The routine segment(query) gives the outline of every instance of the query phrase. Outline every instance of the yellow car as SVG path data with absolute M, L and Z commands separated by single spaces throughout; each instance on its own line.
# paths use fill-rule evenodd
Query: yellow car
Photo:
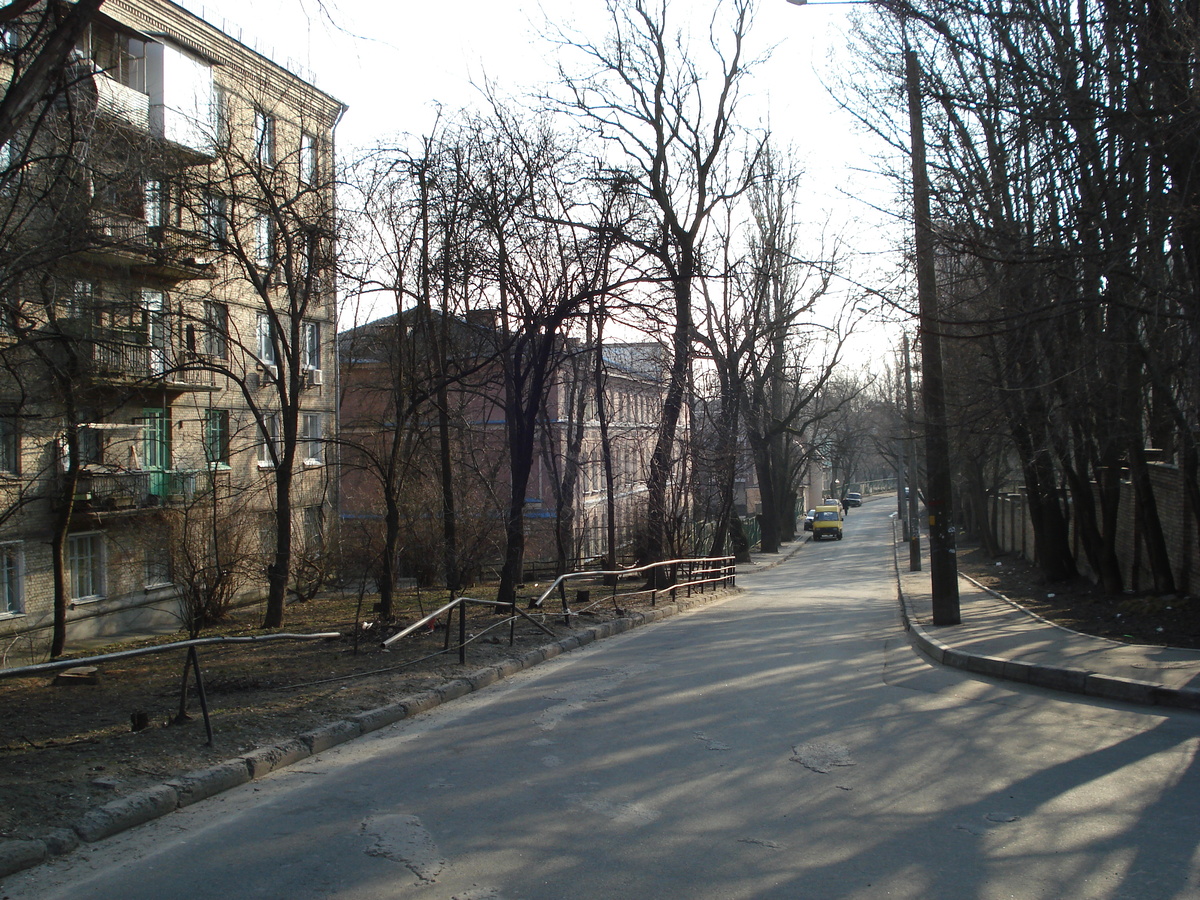
M 813 522 L 813 541 L 828 537 L 832 537 L 840 540 L 843 536 L 843 517 L 840 505 L 833 504 L 816 507 Z

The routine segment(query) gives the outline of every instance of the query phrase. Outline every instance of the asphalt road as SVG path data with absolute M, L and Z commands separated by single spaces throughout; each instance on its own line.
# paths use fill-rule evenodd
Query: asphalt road
M 929 665 L 912 650 L 898 622 L 886 503 L 876 502 L 850 512 L 845 541 L 807 544 L 790 562 L 741 580 L 742 595 L 575 651 L 477 693 L 4 882 L 0 898 L 212 898 L 514 900 L 533 898 L 891 898 L 979 900 L 1006 898 L 1200 898 L 1200 768 L 1196 765 L 1200 715 L 1121 706 L 985 680 Z

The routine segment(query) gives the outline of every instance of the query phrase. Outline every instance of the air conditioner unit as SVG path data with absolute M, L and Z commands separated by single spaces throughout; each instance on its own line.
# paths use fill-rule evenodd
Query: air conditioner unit
M 310 386 L 319 386 L 323 385 L 323 371 L 320 369 L 310 369 L 308 372 L 308 378 Z
M 264 364 L 262 367 L 262 375 L 259 383 L 263 384 L 273 382 L 277 379 L 277 367 L 274 365 L 270 365 Z

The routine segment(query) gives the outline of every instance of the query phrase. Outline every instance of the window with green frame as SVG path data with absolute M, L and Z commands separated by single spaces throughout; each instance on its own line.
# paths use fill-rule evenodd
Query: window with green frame
M 230 454 L 229 429 L 229 410 L 211 408 L 206 410 L 204 441 L 206 460 L 211 464 L 228 465 Z

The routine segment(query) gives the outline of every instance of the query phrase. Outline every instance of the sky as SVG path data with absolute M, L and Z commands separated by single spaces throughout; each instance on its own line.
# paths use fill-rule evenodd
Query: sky
M 604 36 L 606 18 L 603 0 L 422 0 L 276 0 L 267 4 L 242 0 L 176 0 L 183 5 L 265 55 L 295 71 L 349 106 L 336 135 L 342 157 L 399 133 L 421 134 L 433 124 L 439 104 L 448 110 L 480 103 L 478 85 L 489 79 L 505 94 L 520 96 L 553 77 L 554 51 L 541 37 L 544 21 L 569 22 L 596 42 Z M 845 55 L 847 22 L 853 14 L 872 14 L 868 8 L 842 4 L 795 6 L 783 0 L 759 0 L 758 16 L 750 36 L 751 53 L 758 56 L 774 44 L 769 60 L 754 72 L 746 88 L 746 111 L 768 125 L 779 140 L 790 146 L 805 170 L 801 217 L 812 226 L 814 253 L 826 221 L 863 254 L 860 266 L 877 257 L 886 269 L 892 222 L 875 207 L 891 207 L 890 188 L 857 170 L 872 168 L 872 140 L 858 130 L 851 115 L 837 108 L 822 81 Z M 674 0 L 673 14 L 712 7 L 700 0 Z

